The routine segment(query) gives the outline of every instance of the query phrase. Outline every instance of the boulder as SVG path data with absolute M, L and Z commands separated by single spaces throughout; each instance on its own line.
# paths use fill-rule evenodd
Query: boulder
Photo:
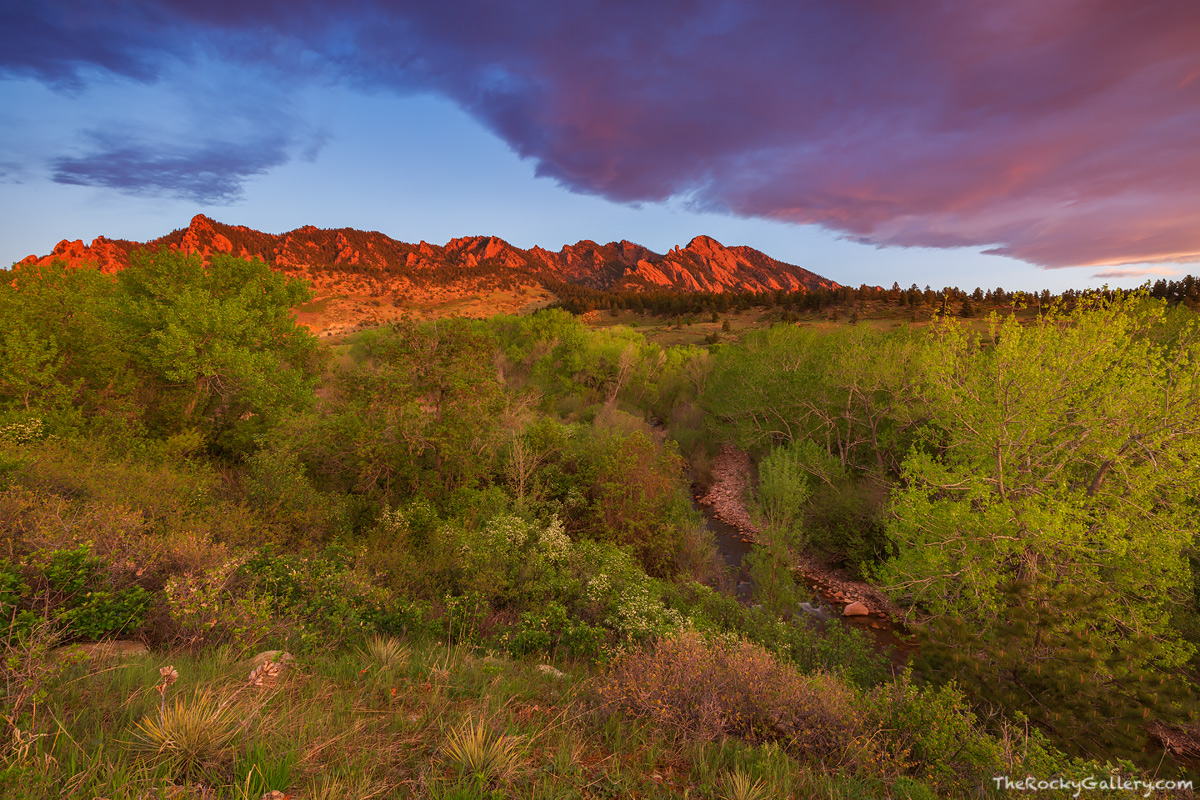
M 257 667 L 268 661 L 278 664 L 284 665 L 289 664 L 295 660 L 291 654 L 282 650 L 269 650 L 257 654 L 250 662 L 252 667 Z
M 866 605 L 859 601 L 855 601 L 846 606 L 843 611 L 843 616 L 867 616 L 871 613 Z

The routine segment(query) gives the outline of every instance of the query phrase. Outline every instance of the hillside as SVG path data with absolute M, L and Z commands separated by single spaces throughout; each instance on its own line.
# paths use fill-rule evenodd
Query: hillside
M 474 316 L 525 310 L 553 301 L 546 283 L 565 283 L 607 290 L 739 293 L 838 287 L 835 282 L 803 268 L 777 260 L 747 246 L 728 247 L 704 235 L 663 255 L 626 240 L 602 245 L 587 239 L 554 252 L 538 247 L 524 250 L 496 237 L 474 236 L 452 239 L 444 245 L 403 243 L 378 232 L 347 228 L 332 230 L 306 226 L 278 235 L 220 223 L 198 214 L 187 227 L 143 243 L 99 237 L 90 243 L 63 240 L 46 256 L 30 255 L 19 264 L 48 264 L 59 259 L 73 267 L 90 264 L 109 274 L 127 268 L 134 252 L 164 248 L 207 258 L 218 252 L 261 259 L 277 270 L 311 280 L 318 294 L 319 312 L 302 313 L 301 321 L 320 332 L 334 332 L 359 325 L 383 323 L 405 312 L 458 313 Z

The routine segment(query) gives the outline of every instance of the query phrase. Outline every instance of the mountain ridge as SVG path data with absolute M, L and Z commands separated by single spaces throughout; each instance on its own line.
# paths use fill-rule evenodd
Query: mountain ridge
M 103 272 L 116 272 L 128 266 L 135 252 L 165 248 L 209 258 L 216 253 L 230 253 L 246 258 L 259 257 L 275 269 L 309 278 L 318 289 L 330 287 L 347 278 L 361 277 L 369 283 L 388 285 L 394 294 L 420 294 L 436 287 L 474 291 L 501 283 L 554 280 L 605 290 L 626 291 L 738 292 L 795 291 L 838 287 L 838 283 L 798 266 L 780 261 L 748 246 L 727 247 L 704 234 L 662 255 L 628 240 L 602 244 L 586 239 L 553 251 L 536 246 L 524 251 L 495 236 L 459 236 L 442 245 L 404 243 L 377 231 L 361 231 L 353 228 L 323 229 L 308 225 L 280 234 L 267 234 L 245 226 L 219 223 L 199 213 L 187 227 L 143 243 L 99 236 L 89 245 L 64 239 L 46 256 L 28 255 L 19 265 L 62 261 L 75 268 L 90 263 Z

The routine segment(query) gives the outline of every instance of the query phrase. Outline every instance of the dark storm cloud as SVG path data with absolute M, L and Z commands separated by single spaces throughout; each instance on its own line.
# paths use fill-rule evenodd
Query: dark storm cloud
M 26 14 L 25 41 L 6 53 L 0 67 L 61 82 L 84 81 L 89 67 L 151 81 L 158 65 L 199 50 L 260 67 L 280 83 L 322 80 L 403 91 L 434 90 L 453 98 L 547 175 L 572 189 L 630 203 L 683 197 L 697 208 L 825 226 L 860 241 L 899 246 L 977 246 L 1047 267 L 1200 259 L 1200 51 L 1200 4 L 1175 0 L 1014 0 L 996 4 L 859 0 L 731 2 L 580 2 L 310 3 L 162 1 L 107 9 L 47 3 Z M 10 24 L 0 36 L 0 53 L 16 34 Z
M 104 187 L 127 193 L 184 199 L 207 205 L 229 204 L 241 198 L 243 182 L 289 160 L 289 142 L 280 138 L 270 138 L 248 143 L 207 142 L 191 147 L 173 148 L 160 144 L 117 140 L 105 134 L 92 134 L 94 147 L 83 156 L 58 158 L 52 165 L 52 180 L 58 183 Z
M 98 69 L 141 80 L 153 80 L 163 57 L 162 24 L 155 24 L 154 15 L 134 8 L 133 4 L 107 2 L 103 0 L 70 0 L 66 2 L 23 2 L 19 0 L 4 0 L 0 5 L 0 70 L 9 74 L 30 75 L 60 87 L 77 86 L 83 81 L 82 71 Z

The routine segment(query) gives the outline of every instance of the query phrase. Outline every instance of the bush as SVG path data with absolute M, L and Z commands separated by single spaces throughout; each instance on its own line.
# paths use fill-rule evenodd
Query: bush
M 137 584 L 119 586 L 108 573 L 102 570 L 103 562 L 92 554 L 90 545 L 84 544 L 72 549 L 61 549 L 39 554 L 37 563 L 26 569 L 34 588 L 30 588 L 15 567 L 7 567 L 0 572 L 0 607 L 12 622 L 12 632 L 26 631 L 38 616 L 31 610 L 40 606 L 67 639 L 99 639 L 111 635 L 129 635 L 138 631 L 143 624 L 151 594 Z
M 528 611 L 521 615 L 520 622 L 505 637 L 509 652 L 514 655 L 520 656 L 538 652 L 556 655 L 562 653 L 589 659 L 600 657 L 606 637 L 604 631 L 572 617 L 560 603 L 551 601 L 543 610 Z
M 911 682 L 910 674 L 906 673 L 895 681 L 879 688 L 869 696 L 868 704 L 882 741 L 894 763 L 912 776 L 931 780 L 946 789 L 954 787 L 964 791 L 971 791 L 989 782 L 992 775 L 1004 771 L 1001 746 L 982 731 L 970 710 L 962 693 L 953 684 L 934 689 L 921 689 Z
M 390 597 L 385 591 L 373 585 L 347 562 L 348 553 L 335 547 L 318 556 L 283 555 L 265 551 L 248 560 L 242 570 L 253 587 L 266 601 L 276 623 L 291 627 L 298 647 L 324 647 L 376 631 L 376 620 L 386 616 Z
M 875 650 L 871 640 L 858 630 L 836 621 L 829 623 L 820 633 L 802 621 L 784 621 L 759 609 L 746 608 L 734 598 L 701 585 L 693 585 L 681 596 L 672 598 L 672 606 L 686 610 L 694 627 L 711 634 L 742 636 L 794 665 L 803 672 L 824 671 L 834 673 L 854 686 L 868 688 L 888 680 L 891 674 L 889 661 Z
M 732 735 L 753 742 L 778 742 L 793 753 L 843 764 L 853 755 L 855 738 L 864 731 L 853 692 L 833 677 L 823 674 L 803 675 L 758 646 L 740 639 L 726 638 L 711 642 L 691 629 L 647 648 L 630 651 L 619 657 L 597 687 L 600 698 L 611 707 L 637 717 L 647 718 L 664 731 L 677 737 L 714 741 Z
M 7 642 L 29 634 L 40 617 L 31 610 L 19 608 L 23 598 L 28 594 L 29 588 L 14 564 L 0 563 L 0 631 Z
M 233 642 L 249 645 L 262 640 L 270 626 L 270 610 L 266 598 L 254 592 L 239 575 L 244 560 L 232 559 L 211 568 L 170 578 L 163 587 L 172 624 L 171 637 L 191 645 L 204 643 Z

